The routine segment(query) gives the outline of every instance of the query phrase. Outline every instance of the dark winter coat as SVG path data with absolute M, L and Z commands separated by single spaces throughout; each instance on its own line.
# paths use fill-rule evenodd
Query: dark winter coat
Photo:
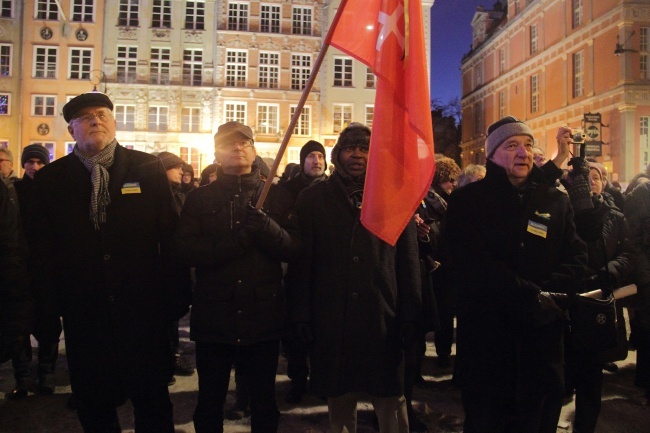
M 26 253 L 23 240 L 19 232 L 19 213 L 18 206 L 10 200 L 8 189 L 4 183 L 0 181 L 0 363 L 4 362 L 11 358 L 12 353 L 19 338 L 27 338 L 32 331 L 33 305 L 30 293 L 25 261 Z
M 36 173 L 30 213 L 29 233 L 33 252 L 31 263 L 39 298 L 63 316 L 68 361 L 73 392 L 85 400 L 97 398 L 120 403 L 124 390 L 149 388 L 166 382 L 170 376 L 170 346 L 167 335 L 167 328 L 170 322 L 183 316 L 189 305 L 189 273 L 173 265 L 169 255 L 171 239 L 177 223 L 171 191 L 160 159 L 145 153 L 126 149 L 118 145 L 115 151 L 114 164 L 108 169 L 110 202 L 106 210 L 106 222 L 96 231 L 89 217 L 91 190 L 90 173 L 73 153 L 46 166 Z M 138 183 L 139 193 L 128 193 L 123 189 L 126 183 Z
M 561 407 L 563 314 L 559 308 L 546 304 L 539 296 L 540 291 L 571 293 L 582 279 L 587 258 L 585 244 L 578 238 L 568 197 L 550 185 L 539 168 L 533 167 L 526 189 L 517 190 L 510 183 L 504 169 L 488 160 L 486 178 L 454 191 L 450 198 L 447 214 L 446 240 L 452 259 L 454 286 L 458 289 L 457 309 L 458 323 L 457 346 L 459 371 L 463 393 L 474 395 L 476 391 L 489 390 L 491 397 L 477 404 L 486 412 L 493 411 L 495 416 L 512 417 L 514 431 L 538 431 L 530 425 L 538 424 L 542 405 L 549 397 L 556 399 L 557 417 Z
M 21 220 L 23 227 L 26 227 L 27 223 L 29 219 L 29 206 L 30 196 L 34 183 L 33 179 L 26 175 L 23 178 L 14 182 L 14 186 L 17 196 L 20 210 L 20 214 Z
M 644 326 L 650 336 L 650 181 L 639 184 L 632 192 L 627 195 L 625 205 L 625 215 L 629 224 L 630 230 L 630 241 L 635 251 L 639 252 L 635 265 L 634 280 L 638 287 L 638 291 L 635 308 L 647 312 L 640 317 L 646 318 Z
M 217 180 L 190 193 L 184 205 L 176 238 L 176 253 L 187 265 L 196 267 L 196 281 L 191 319 L 191 339 L 232 344 L 250 344 L 280 338 L 286 331 L 287 322 L 281 263 L 290 259 L 297 251 L 300 245 L 288 215 L 292 202 L 290 195 L 279 187 L 272 186 L 263 208 L 272 219 L 268 228 L 263 232 L 256 235 L 249 235 L 242 229 L 246 221 L 246 206 L 257 196 L 263 185 L 255 165 L 253 172 L 242 176 L 228 175 L 219 170 Z
M 300 174 L 280 184 L 280 186 L 290 192 L 294 200 L 296 200 L 301 191 L 306 188 L 312 185 L 325 180 L 329 177 L 324 174 L 316 178 L 311 177 L 307 176 L 303 171 Z
M 402 394 L 399 377 L 399 365 L 401 358 L 399 335 L 400 327 L 405 323 L 418 321 L 422 311 L 416 232 L 414 222 L 409 223 L 394 247 L 382 241 L 364 228 L 360 222 L 360 211 L 352 205 L 339 177 L 335 175 L 328 179 L 304 190 L 299 196 L 296 208 L 305 245 L 304 251 L 294 265 L 297 271 L 291 278 L 289 290 L 295 290 L 296 304 L 292 312 L 292 322 L 311 324 L 314 339 L 311 355 L 311 385 L 316 394 L 327 397 L 362 391 L 379 396 L 393 396 Z

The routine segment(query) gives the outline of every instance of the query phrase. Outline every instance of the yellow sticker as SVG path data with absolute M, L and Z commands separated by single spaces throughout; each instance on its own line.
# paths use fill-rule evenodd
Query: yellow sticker
M 545 239 L 547 237 L 548 227 L 542 224 L 529 220 L 527 228 L 527 232 L 528 232 L 534 235 L 539 236 Z
M 125 183 L 121 189 L 122 194 L 137 194 L 141 193 L 141 190 L 139 182 L 134 182 L 130 183 Z

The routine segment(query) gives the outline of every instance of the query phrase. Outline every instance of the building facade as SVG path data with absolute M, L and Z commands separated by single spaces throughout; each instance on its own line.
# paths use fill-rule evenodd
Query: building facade
M 48 147 L 52 160 L 68 154 L 74 144 L 61 113 L 62 106 L 73 96 L 96 89 L 105 93 L 113 100 L 118 142 L 127 147 L 151 153 L 169 150 L 193 165 L 196 175 L 214 159 L 213 135 L 220 124 L 234 119 L 253 127 L 258 155 L 274 159 L 315 64 L 323 48 L 323 40 L 341 0 L 114 0 L 0 0 L 0 143 L 13 151 L 17 169 L 22 147 L 38 142 Z M 310 139 L 321 141 L 329 153 L 342 129 L 353 121 L 372 125 L 375 93 L 375 77 L 367 67 L 331 47 L 326 53 L 280 164 L 280 172 L 288 162 L 299 162 L 299 150 Z M 423 0 L 427 35 L 432 0 Z
M 627 181 L 649 164 L 650 78 L 650 0 L 503 0 L 491 10 L 477 9 L 473 19 L 473 46 L 462 62 L 463 115 L 461 144 L 463 165 L 485 162 L 484 142 L 487 126 L 505 115 L 513 115 L 527 122 L 533 129 L 537 145 L 551 157 L 557 152 L 556 133 L 560 125 L 587 130 L 588 151 L 607 167 L 613 180 Z

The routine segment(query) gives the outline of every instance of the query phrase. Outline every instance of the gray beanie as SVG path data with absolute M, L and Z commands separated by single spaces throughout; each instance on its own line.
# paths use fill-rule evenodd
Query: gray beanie
M 507 116 L 494 123 L 488 128 L 485 146 L 487 158 L 491 157 L 499 146 L 501 144 L 508 138 L 515 136 L 528 135 L 534 142 L 534 137 L 532 131 L 528 125 L 513 116 Z

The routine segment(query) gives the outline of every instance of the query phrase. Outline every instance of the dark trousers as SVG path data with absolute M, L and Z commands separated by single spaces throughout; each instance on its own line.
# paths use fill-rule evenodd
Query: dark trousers
M 577 353 L 573 351 L 568 351 L 566 358 L 565 380 L 567 387 L 575 389 L 575 414 L 574 427 L 573 431 L 577 433 L 594 433 L 601 406 L 601 389 L 603 376 L 602 371 L 603 364 L 599 359 L 598 353 Z
M 249 386 L 251 402 L 251 433 L 276 432 L 279 418 L 275 395 L 275 378 L 279 354 L 279 340 L 272 340 L 243 346 L 200 341 L 196 341 L 196 362 L 199 382 L 198 403 L 193 416 L 196 433 L 223 433 L 223 409 L 226 399 L 231 371 L 236 359 L 238 365 Z
M 34 335 L 38 343 L 38 362 L 37 373 L 39 377 L 54 373 L 56 363 L 58 356 L 58 348 L 59 338 L 62 330 L 60 318 L 56 316 L 50 317 L 39 317 L 37 323 Z M 31 379 L 31 373 L 32 349 L 30 340 L 26 339 L 25 343 L 21 349 L 12 359 L 12 364 L 16 381 L 21 381 Z
M 132 392 L 130 396 L 134 409 L 135 433 L 174 433 L 173 408 L 169 395 L 168 386 L 162 382 L 159 386 Z M 81 399 L 77 395 L 77 411 L 79 419 L 85 433 L 120 433 L 121 431 L 117 414 L 117 410 L 114 402 L 110 402 L 100 399 L 95 399 L 91 401 Z
M 283 339 L 283 346 L 285 350 L 287 361 L 287 374 L 291 381 L 293 386 L 302 387 L 304 390 L 306 387 L 309 373 L 308 354 L 304 346 L 300 344 L 292 338 Z

